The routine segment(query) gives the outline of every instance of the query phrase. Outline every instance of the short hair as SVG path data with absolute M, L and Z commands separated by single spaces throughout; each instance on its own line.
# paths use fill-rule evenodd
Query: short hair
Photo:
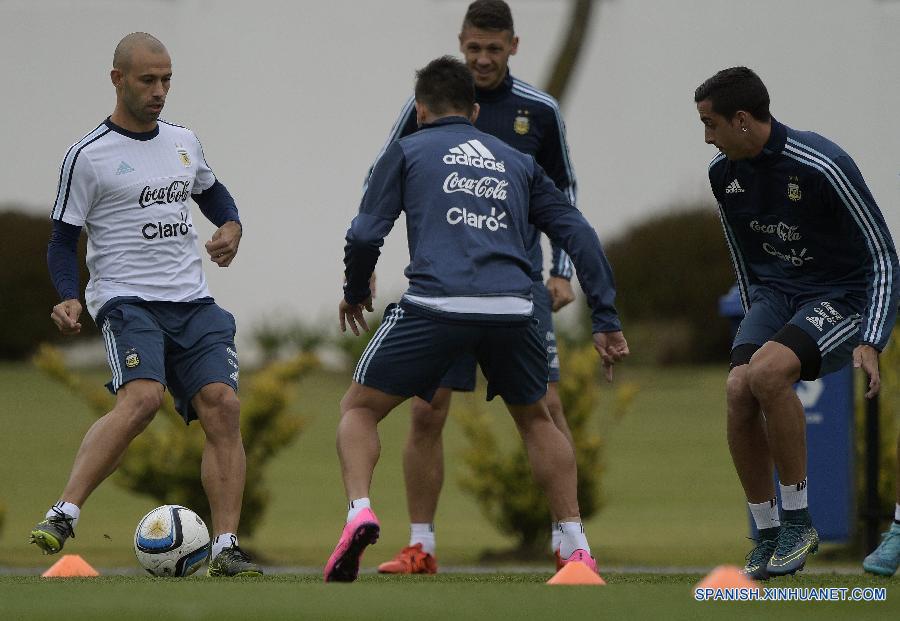
M 755 72 L 746 67 L 739 66 L 721 70 L 701 84 L 695 91 L 695 103 L 709 99 L 712 105 L 712 111 L 731 120 L 740 109 L 749 112 L 756 120 L 767 121 L 771 119 L 769 94 L 763 82 Z
M 122 38 L 116 47 L 113 58 L 113 68 L 124 71 L 130 68 L 133 51 L 139 45 L 146 47 L 153 52 L 158 53 L 163 53 L 167 51 L 164 45 L 154 36 L 144 32 L 133 32 Z
M 475 105 L 475 83 L 471 72 L 465 64 L 451 56 L 444 56 L 431 61 L 422 69 L 416 71 L 415 97 L 416 101 L 426 106 L 431 113 L 441 115 L 451 112 L 460 112 L 471 115 Z
M 514 34 L 514 25 L 510 6 L 503 0 L 474 0 L 469 6 L 465 15 L 462 26 L 463 31 L 468 26 L 485 30 L 500 31 L 509 31 Z

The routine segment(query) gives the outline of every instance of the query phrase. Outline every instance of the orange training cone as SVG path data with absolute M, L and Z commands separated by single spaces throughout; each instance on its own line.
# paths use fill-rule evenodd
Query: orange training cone
M 704 588 L 752 588 L 759 589 L 761 585 L 741 572 L 740 568 L 730 565 L 722 565 L 715 568 L 702 580 L 695 587 L 695 589 Z
M 42 575 L 42 577 L 95 577 L 101 575 L 79 555 L 68 554 L 63 556 L 47 570 Z
M 588 567 L 585 563 L 578 561 L 573 561 L 568 563 L 553 576 L 547 583 L 553 585 L 606 585 L 604 579 Z

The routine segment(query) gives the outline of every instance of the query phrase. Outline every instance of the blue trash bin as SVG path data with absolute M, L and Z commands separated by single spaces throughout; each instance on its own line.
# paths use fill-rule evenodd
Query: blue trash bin
M 854 529 L 855 509 L 853 381 L 852 364 L 842 369 L 811 382 L 798 382 L 795 388 L 804 407 L 806 420 L 809 488 L 808 493 L 810 513 L 822 541 L 845 542 L 851 538 Z M 744 314 L 737 285 L 719 299 L 719 315 L 731 319 L 734 335 Z M 751 536 L 756 537 L 756 530 L 751 517 L 750 522 Z

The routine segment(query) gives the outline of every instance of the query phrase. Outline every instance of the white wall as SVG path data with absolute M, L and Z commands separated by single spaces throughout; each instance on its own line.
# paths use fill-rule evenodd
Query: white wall
M 0 203 L 15 202 L 49 214 L 61 158 L 67 147 L 111 112 L 115 95 L 107 77 L 113 49 L 121 35 L 137 30 L 153 32 L 170 48 L 176 74 L 163 118 L 192 127 L 200 137 L 211 165 L 238 200 L 246 232 L 238 259 L 230 269 L 208 268 L 213 294 L 236 314 L 244 333 L 264 316 L 331 317 L 339 299 L 343 234 L 356 209 L 365 172 L 412 87 L 414 70 L 441 53 L 457 53 L 456 35 L 467 1 L 452 0 L 216 2 L 212 0 L 8 0 L 0 3 L 1 134 L 6 152 L 0 171 Z M 598 5 L 589 45 L 565 106 L 572 155 L 580 183 L 580 205 L 604 239 L 668 204 L 710 200 L 705 168 L 714 150 L 704 144 L 692 97 L 695 86 L 720 68 L 743 63 L 757 70 L 770 88 L 775 117 L 799 129 L 813 129 L 835 140 L 856 158 L 896 237 L 900 236 L 900 133 L 893 117 L 900 109 L 900 2 L 885 0 L 607 0 Z M 542 85 L 568 4 L 563 0 L 512 0 L 522 50 L 510 63 L 517 77 Z M 382 292 L 402 292 L 406 249 L 402 223 L 387 244 L 379 272 Z

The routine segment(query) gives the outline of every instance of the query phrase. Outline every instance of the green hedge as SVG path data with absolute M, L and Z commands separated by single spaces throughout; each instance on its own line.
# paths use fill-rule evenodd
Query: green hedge
M 726 360 L 730 349 L 731 335 L 730 322 L 718 315 L 718 298 L 728 292 L 735 279 L 719 219 L 714 207 L 688 206 L 658 215 L 637 224 L 606 245 L 606 252 L 614 270 L 617 286 L 617 307 L 622 318 L 626 336 L 637 359 L 657 363 L 694 363 Z
M 11 360 L 23 360 L 33 353 L 41 342 L 58 342 L 63 339 L 49 317 L 52 308 L 59 300 L 49 277 L 46 259 L 47 245 L 51 229 L 49 216 L 33 215 L 14 210 L 9 205 L 0 209 L 0 264 L 3 268 L 0 272 L 0 359 Z M 86 284 L 88 276 L 84 265 L 85 239 L 83 235 L 79 250 L 81 270 L 81 287 Z M 86 312 L 82 318 L 83 334 L 96 333 L 96 328 Z

